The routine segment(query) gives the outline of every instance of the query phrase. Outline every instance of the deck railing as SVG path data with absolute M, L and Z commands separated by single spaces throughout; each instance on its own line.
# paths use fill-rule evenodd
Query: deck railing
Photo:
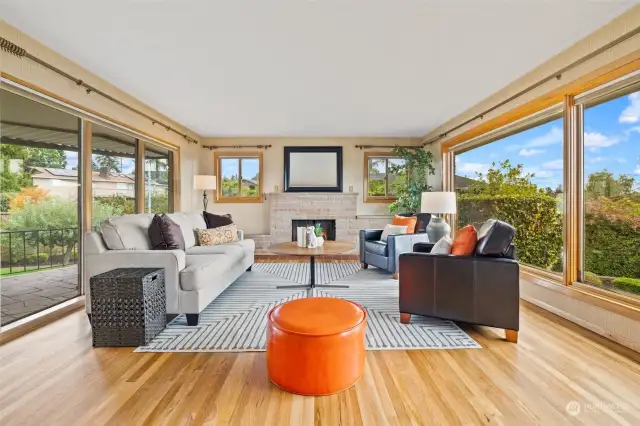
M 30 270 L 36 270 L 78 263 L 78 240 L 79 232 L 78 228 L 53 228 L 51 229 L 8 231 L 0 231 L 0 261 L 3 271 L 3 275 L 26 272 Z

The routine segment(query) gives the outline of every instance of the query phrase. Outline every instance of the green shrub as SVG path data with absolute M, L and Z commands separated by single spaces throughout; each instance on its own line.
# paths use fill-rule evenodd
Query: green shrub
M 516 228 L 516 234 L 514 242 L 517 248 L 518 258 L 521 262 L 546 269 L 550 269 L 561 261 L 563 233 L 562 215 L 558 213 L 556 197 L 545 193 L 512 194 L 498 195 L 460 193 L 458 197 L 458 222 L 460 227 L 470 223 L 478 227 L 489 218 L 493 218 L 507 222 Z
M 637 294 L 640 294 L 640 279 L 634 278 L 616 278 L 612 283 L 614 287 L 621 290 Z
M 602 276 L 625 277 L 640 277 L 640 231 L 634 228 L 630 221 L 622 220 L 611 220 L 602 214 L 587 214 L 585 224 L 584 243 L 585 269 L 593 271 Z
M 32 265 L 43 264 L 47 263 L 49 259 L 49 255 L 46 253 L 40 253 L 38 254 L 31 254 L 27 256 L 27 260 L 28 264 Z
M 598 275 L 592 272 L 586 271 L 583 278 L 586 283 L 590 284 L 595 286 L 602 287 L 603 282 L 602 281 Z

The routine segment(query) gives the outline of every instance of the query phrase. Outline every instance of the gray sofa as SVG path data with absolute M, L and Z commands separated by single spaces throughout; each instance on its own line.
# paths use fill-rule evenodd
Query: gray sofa
M 381 229 L 366 229 L 360 231 L 359 235 L 360 253 L 360 260 L 364 269 L 371 265 L 383 269 L 393 274 L 395 279 L 398 279 L 399 257 L 402 253 L 411 253 L 413 250 L 413 244 L 421 242 L 430 242 L 427 233 L 413 234 L 389 235 L 386 242 L 380 240 L 383 230 Z
M 108 218 L 100 225 L 101 232 L 92 232 L 86 235 L 84 243 L 85 257 L 84 282 L 86 297 L 86 310 L 89 315 L 91 310 L 89 281 L 91 277 L 116 268 L 131 267 L 155 267 L 164 269 L 167 301 L 167 313 L 169 318 L 181 314 L 186 314 L 188 325 L 197 325 L 201 311 L 241 275 L 252 267 L 254 262 L 255 244 L 253 240 L 243 238 L 243 231 L 238 231 L 239 241 L 231 243 L 206 247 L 197 245 L 195 229 L 206 229 L 206 224 L 201 212 L 168 214 L 180 226 L 185 242 L 185 250 L 152 250 L 148 234 L 148 229 L 154 214 L 139 214 Z

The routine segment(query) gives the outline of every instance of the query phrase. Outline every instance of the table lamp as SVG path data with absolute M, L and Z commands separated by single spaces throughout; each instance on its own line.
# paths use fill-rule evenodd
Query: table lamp
M 423 192 L 421 199 L 421 212 L 431 214 L 431 220 L 426 228 L 426 232 L 431 242 L 436 242 L 445 236 L 449 236 L 451 232 L 451 228 L 442 217 L 438 216 L 440 214 L 454 214 L 457 212 L 456 203 L 456 192 Z
M 206 190 L 215 190 L 217 186 L 216 176 L 208 175 L 194 175 L 194 189 L 203 191 L 203 203 L 204 211 L 206 211 L 208 203 L 207 195 Z

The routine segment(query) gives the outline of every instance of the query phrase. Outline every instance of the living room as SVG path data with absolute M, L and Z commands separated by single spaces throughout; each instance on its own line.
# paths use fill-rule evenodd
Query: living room
M 234 2 L 176 1 L 54 2 L 9 0 L 0 3 L 0 178 L 0 417 L 2 424 L 633 424 L 640 422 L 640 130 L 640 7 L 634 1 L 598 2 L 441 2 Z

